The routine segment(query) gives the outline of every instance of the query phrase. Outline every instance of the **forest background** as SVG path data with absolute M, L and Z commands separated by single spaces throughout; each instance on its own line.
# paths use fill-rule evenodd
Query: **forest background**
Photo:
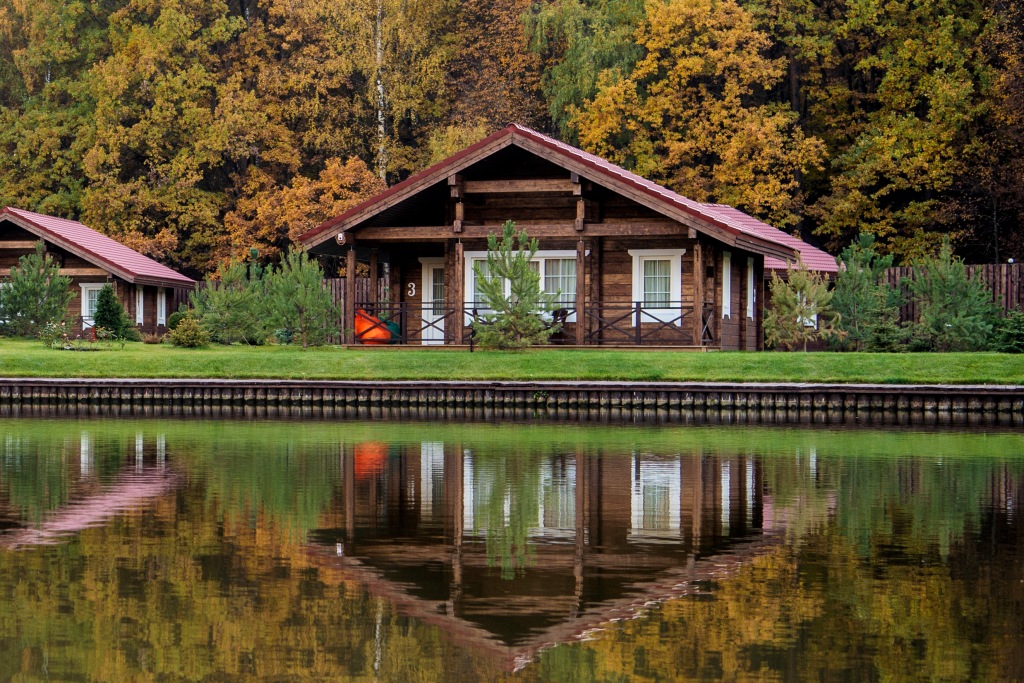
M 294 237 L 393 183 L 514 121 L 590 150 L 696 200 L 728 203 L 835 252 L 863 231 L 900 262 L 935 251 L 946 236 L 969 261 L 1005 261 L 1024 253 L 1024 8 L 1011 0 L 496 0 L 0 0 L 0 203 L 80 220 L 195 276 L 255 246 L 266 259 L 276 259 Z

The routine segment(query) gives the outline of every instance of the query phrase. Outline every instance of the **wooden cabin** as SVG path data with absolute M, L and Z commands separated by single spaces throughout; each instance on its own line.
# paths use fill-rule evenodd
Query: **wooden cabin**
M 60 273 L 72 279 L 71 288 L 75 295 L 68 308 L 68 318 L 74 320 L 73 332 L 80 334 L 91 328 L 99 292 L 105 284 L 110 284 L 128 314 L 143 333 L 164 333 L 174 289 L 191 289 L 196 284 L 193 280 L 78 222 L 5 206 L 0 212 L 0 278 L 9 277 L 11 269 L 21 257 L 33 253 L 40 240 L 45 250 L 60 266 Z
M 369 270 L 371 281 L 384 283 L 369 289 L 367 300 L 357 300 L 356 287 L 347 287 L 343 316 L 347 343 L 357 342 L 353 319 L 359 309 L 398 323 L 402 344 L 467 344 L 473 320 L 485 312 L 476 284 L 476 266 L 486 261 L 486 238 L 509 219 L 541 244 L 535 259 L 545 290 L 558 294 L 557 318 L 565 323 L 554 341 L 574 345 L 645 345 L 727 349 L 761 349 L 764 257 L 793 260 L 794 250 L 753 230 L 716 206 L 694 202 L 593 155 L 515 123 L 304 234 L 299 241 L 311 254 L 339 259 L 348 274 Z

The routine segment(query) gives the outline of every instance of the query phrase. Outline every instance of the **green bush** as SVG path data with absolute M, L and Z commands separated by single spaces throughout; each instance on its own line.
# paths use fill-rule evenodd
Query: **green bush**
M 997 323 L 994 338 L 993 350 L 1006 353 L 1024 353 L 1024 313 L 1016 309 Z
M 207 346 L 210 342 L 210 335 L 194 317 L 187 316 L 180 320 L 176 327 L 168 333 L 167 338 L 172 345 L 185 348 L 199 348 Z
M 207 278 L 204 286 L 193 291 L 190 296 L 190 304 L 197 319 L 215 342 L 223 344 L 242 343 L 250 345 L 262 345 L 269 333 L 267 306 L 267 283 L 262 267 L 253 262 L 242 262 L 237 260 L 219 266 L 215 274 Z
M 174 330 L 180 322 L 182 320 L 189 315 L 187 311 L 176 311 L 169 316 L 167 322 L 167 326 L 168 330 Z

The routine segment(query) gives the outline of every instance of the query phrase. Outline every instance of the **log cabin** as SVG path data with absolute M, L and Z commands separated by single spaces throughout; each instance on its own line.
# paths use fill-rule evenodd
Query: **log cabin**
M 357 300 L 357 287 L 346 287 L 343 320 L 347 343 L 359 343 L 354 322 L 360 309 L 397 323 L 401 343 L 463 345 L 470 340 L 472 322 L 486 311 L 475 280 L 479 265 L 486 262 L 486 238 L 508 220 L 540 242 L 535 260 L 545 291 L 558 295 L 556 317 L 563 325 L 554 341 L 572 345 L 640 345 L 732 350 L 762 349 L 765 257 L 792 262 L 797 251 L 754 229 L 721 206 L 695 202 L 598 157 L 515 123 L 441 162 L 418 173 L 299 237 L 309 254 L 340 261 L 346 274 L 368 269 L 371 281 L 383 283 L 369 289 L 368 300 Z
M 54 217 L 6 206 L 0 212 L 0 279 L 6 278 L 22 256 L 33 253 L 38 243 L 43 242 L 44 250 L 60 265 L 60 274 L 72 278 L 71 289 L 75 295 L 68 307 L 68 319 L 73 320 L 72 331 L 79 335 L 92 328 L 95 309 L 99 292 L 105 284 L 110 284 L 129 316 L 143 333 L 158 334 L 165 332 L 169 306 L 174 289 L 191 289 L 196 284 L 193 280 L 76 221 Z

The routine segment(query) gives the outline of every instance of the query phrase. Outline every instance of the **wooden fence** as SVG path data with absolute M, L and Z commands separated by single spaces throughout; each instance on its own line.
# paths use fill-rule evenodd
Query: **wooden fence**
M 1024 264 L 988 264 L 967 266 L 968 275 L 973 278 L 977 273 L 992 293 L 992 300 L 1000 306 L 1005 313 L 1014 310 L 1024 310 Z M 915 276 L 914 267 L 893 267 L 886 270 L 886 281 L 892 286 L 900 289 L 903 294 L 904 305 L 900 308 L 900 322 L 912 322 L 917 320 L 918 313 L 916 303 L 910 299 L 908 289 L 903 283 L 907 280 L 913 280 Z

